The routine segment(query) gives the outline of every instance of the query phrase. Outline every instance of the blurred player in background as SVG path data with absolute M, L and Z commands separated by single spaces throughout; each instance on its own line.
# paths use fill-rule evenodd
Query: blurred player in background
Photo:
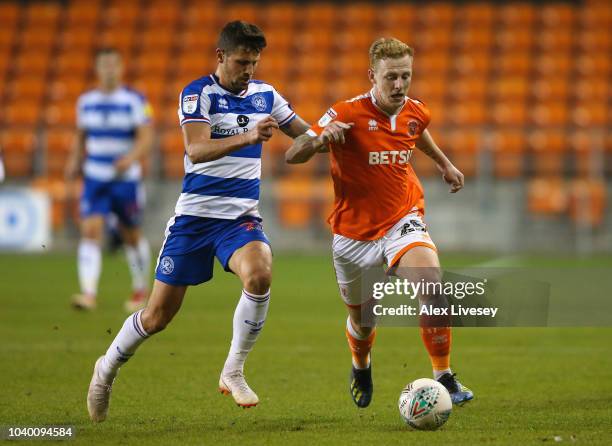
M 384 264 L 409 280 L 435 282 L 440 280 L 440 267 L 436 249 L 423 221 L 424 199 L 422 187 L 409 162 L 412 151 L 416 146 L 434 161 L 454 194 L 463 187 L 464 178 L 437 146 L 426 128 L 430 121 L 430 113 L 424 103 L 406 96 L 411 82 L 413 50 L 401 41 L 392 38 L 375 40 L 369 51 L 370 67 L 368 74 L 373 87 L 369 93 L 336 104 L 304 135 L 297 138 L 286 154 L 288 163 L 304 163 L 316 153 L 331 150 L 331 168 L 335 192 L 335 207 L 330 219 L 333 232 L 333 260 L 340 292 L 348 310 L 346 333 L 352 354 L 350 390 L 354 403 L 360 407 L 368 407 L 373 391 L 370 353 L 376 333 L 375 328 L 361 326 L 362 306 L 371 295 L 362 295 L 362 281 L 366 269 L 381 268 Z M 447 318 L 421 319 L 421 335 L 431 360 L 434 377 L 448 389 L 454 403 L 463 403 L 473 398 L 472 392 L 457 381 L 450 368 L 451 332 Z M 422 302 L 437 296 L 420 296 Z
M 151 335 L 164 329 L 178 311 L 182 303 L 187 287 L 205 282 L 212 278 L 215 255 L 226 271 L 236 273 L 243 285 L 234 316 L 231 346 L 219 380 L 219 391 L 232 396 L 239 406 L 250 407 L 258 404 L 258 397 L 245 380 L 243 369 L 245 361 L 265 323 L 270 297 L 272 257 L 268 239 L 263 231 L 258 208 L 262 143 L 270 139 L 275 128 L 292 137 L 302 135 L 310 126 L 293 112 L 286 100 L 270 85 L 252 78 L 266 41 L 263 32 L 255 25 L 237 21 L 228 23 L 221 32 L 216 53 L 218 65 L 215 73 L 195 80 L 186 86 L 181 93 L 178 113 L 185 143 L 185 174 L 182 191 L 177 203 L 174 216 L 168 222 L 165 240 L 159 255 L 154 286 L 146 308 L 129 316 L 105 354 L 96 361 L 88 395 L 88 409 L 92 421 L 103 421 L 107 415 L 112 384 L 120 366 L 132 356 L 140 344 Z
M 144 306 L 148 292 L 148 282 L 150 263 L 150 248 L 140 229 L 144 194 L 141 184 L 141 167 L 139 162 L 149 153 L 152 142 L 151 109 L 145 98 L 140 94 L 121 85 L 122 63 L 120 55 L 116 49 L 108 48 L 99 51 L 94 61 L 99 84 L 97 88 L 80 95 L 77 105 L 77 128 L 72 152 L 66 167 L 66 178 L 72 180 L 81 170 L 84 180 L 80 204 L 81 220 L 81 238 L 78 249 L 78 274 L 81 292 L 73 297 L 73 305 L 79 309 L 91 310 L 95 308 L 101 267 L 101 249 L 106 217 L 112 212 L 119 219 L 127 260 L 132 278 L 132 298 L 126 302 L 126 310 L 132 312 Z

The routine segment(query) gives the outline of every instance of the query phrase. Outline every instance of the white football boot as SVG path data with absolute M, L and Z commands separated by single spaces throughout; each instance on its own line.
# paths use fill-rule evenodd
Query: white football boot
M 240 370 L 229 372 L 222 372 L 219 381 L 219 391 L 225 395 L 231 394 L 238 406 L 245 408 L 255 407 L 259 402 L 258 396 L 255 393 L 248 385 L 245 379 L 244 373 Z
M 92 378 L 89 387 L 87 398 L 87 404 L 89 415 L 92 421 L 101 422 L 106 419 L 108 412 L 113 380 L 110 384 L 101 379 L 98 372 L 99 365 L 104 356 L 98 358 L 95 364 Z

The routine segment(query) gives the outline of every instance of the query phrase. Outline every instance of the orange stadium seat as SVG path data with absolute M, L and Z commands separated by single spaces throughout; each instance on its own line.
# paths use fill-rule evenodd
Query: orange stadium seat
M 539 101 L 565 100 L 569 95 L 570 85 L 566 77 L 554 77 L 552 78 L 546 77 L 544 78 L 533 79 L 531 82 L 532 93 L 535 99 Z
M 63 129 L 49 128 L 45 134 L 46 146 L 46 175 L 55 178 L 61 178 L 64 174 L 65 164 L 70 152 L 74 135 L 74 131 L 71 129 Z
M 38 52 L 44 51 L 49 52 L 56 40 L 57 32 L 55 25 L 51 26 L 33 24 L 23 29 L 20 38 L 20 45 L 22 49 L 26 49 L 29 53 L 34 49 Z
M 15 61 L 15 70 L 18 76 L 45 76 L 50 66 L 50 52 L 42 50 L 43 51 L 21 51 L 18 55 Z
M 478 102 L 482 102 L 485 98 L 487 94 L 487 77 L 481 74 L 479 75 L 474 74 L 473 76 L 457 78 L 453 80 L 451 88 L 449 88 L 450 97 L 457 101 Z
M 170 53 L 166 48 L 159 48 L 156 50 L 151 48 L 142 52 L 135 58 L 129 61 L 130 71 L 138 76 L 148 76 L 163 80 L 168 69 L 171 68 Z
M 203 7 L 197 2 L 189 2 L 182 14 L 183 26 L 187 29 L 193 29 L 197 28 L 207 30 L 202 34 L 216 34 L 218 32 L 217 27 L 219 20 L 219 12 L 221 6 L 215 8 L 214 3 L 208 7 Z M 214 33 L 211 32 L 212 29 L 216 29 Z
M 262 28 L 268 38 L 268 32 L 272 32 L 275 28 L 283 27 L 279 29 L 290 29 L 294 27 L 298 13 L 297 8 L 295 8 L 293 4 L 288 2 L 273 2 L 275 3 L 268 4 L 264 3 L 261 10 L 260 19 L 262 22 Z
M 378 6 L 369 2 L 361 1 L 351 3 L 342 8 L 342 14 L 340 14 L 339 18 L 343 26 L 350 27 L 357 29 L 363 30 L 372 28 L 376 20 L 376 14 Z
M 590 129 L 586 130 L 578 130 L 573 132 L 570 139 L 570 142 L 573 153 L 573 161 L 572 165 L 574 172 L 578 175 L 583 177 L 588 176 L 595 176 L 600 175 L 604 167 L 603 159 L 605 148 L 605 140 L 603 130 L 600 132 L 595 132 Z
M 51 223 L 54 230 L 61 229 L 64 225 L 67 217 L 71 217 L 76 222 L 80 213 L 78 208 L 81 186 L 80 182 L 73 183 L 67 183 L 60 178 L 36 177 L 30 185 L 33 189 L 46 192 L 51 197 Z
M 54 61 L 53 66 L 56 76 L 64 78 L 70 76 L 79 76 L 85 78 L 93 71 L 94 60 L 92 52 L 83 49 L 75 48 L 71 50 L 61 53 Z
M 193 52 L 184 52 L 179 55 L 175 62 L 176 66 L 175 67 L 180 76 L 184 78 L 188 78 L 190 81 L 213 72 L 215 67 L 215 62 L 212 58 L 199 54 L 193 54 Z M 186 84 L 185 82 L 181 88 L 182 89 Z M 180 88 L 176 94 L 180 92 Z
M 489 149 L 493 151 L 493 170 L 496 177 L 505 179 L 516 178 L 522 175 L 524 166 L 523 165 L 525 159 L 524 155 L 526 148 L 526 141 L 524 132 L 521 130 L 511 129 L 495 130 L 490 136 L 488 140 L 491 145 Z
M 385 2 L 376 5 L 376 7 L 379 31 L 402 27 L 406 28 L 410 28 L 413 22 L 418 14 L 414 14 L 414 6 L 409 4 L 405 4 L 393 2 Z M 381 31 L 380 35 L 391 35 Z
M 16 25 L 19 19 L 21 12 L 20 5 L 16 2 L 4 2 L 0 4 L 0 29 L 5 29 L 11 28 Z
M 575 10 L 573 5 L 565 4 L 554 4 L 543 5 L 538 9 L 540 20 L 543 25 L 569 29 L 572 25 L 575 17 Z
M 296 31 L 289 27 L 284 28 L 280 27 L 276 28 L 271 26 L 269 29 L 265 28 L 263 30 L 266 36 L 267 44 L 265 55 L 264 58 L 274 57 L 278 52 L 284 54 L 292 49 L 294 42 Z
M 491 90 L 491 94 L 493 98 L 499 101 L 509 101 L 524 100 L 528 94 L 530 86 L 530 80 L 526 77 L 515 75 L 506 76 L 502 75 L 493 77 L 489 82 L 489 86 Z
M 605 98 L 599 102 L 590 101 L 576 104 L 576 106 L 573 110 L 572 115 L 572 122 L 577 126 L 585 128 L 600 127 L 609 126 L 610 122 L 610 109 Z
M 570 28 L 564 28 L 560 29 L 556 28 L 552 28 L 548 29 L 541 29 L 536 35 L 536 42 L 540 51 L 551 52 L 565 52 L 570 51 L 574 43 L 574 31 Z
M 17 39 L 18 34 L 16 30 L 17 29 L 15 25 L 11 25 L 7 24 L 6 26 L 0 26 L 0 49 L 4 51 L 10 51 Z
M 430 100 L 424 99 L 425 103 L 429 109 L 431 114 L 431 121 L 433 125 L 440 125 L 447 124 L 448 120 L 448 115 L 447 111 L 448 109 L 443 101 Z
M 574 56 L 571 53 L 567 52 L 565 53 L 560 53 L 556 54 L 548 53 L 543 54 L 535 58 L 535 62 L 534 66 L 537 73 L 543 77 L 557 76 L 561 73 L 567 73 L 571 71 Z
M 528 112 L 526 103 L 524 101 L 516 100 L 504 100 L 496 103 L 491 111 L 491 118 L 494 123 L 500 126 L 519 126 L 525 124 L 527 121 L 527 114 Z
M 0 145 L 3 151 L 3 159 L 6 170 L 6 177 L 11 178 L 26 177 L 32 174 L 33 170 L 33 155 L 36 141 L 35 134 L 32 128 L 26 129 L 10 129 L 6 128 L 0 132 Z
M 472 178 L 477 174 L 479 161 L 479 153 L 482 147 L 481 134 L 480 130 L 473 130 L 462 128 L 455 128 L 446 133 L 447 143 L 447 151 L 451 152 L 451 158 L 456 166 L 467 178 Z
M 450 48 L 453 41 L 453 36 L 449 28 L 425 28 L 414 35 L 411 44 L 416 50 L 418 54 L 431 51 L 438 52 L 442 52 Z
M 431 74 L 425 70 L 422 75 L 420 69 L 415 75 L 413 82 L 408 93 L 409 96 L 419 99 L 427 104 L 431 101 L 443 101 L 446 96 L 448 88 L 448 80 L 444 74 L 439 75 Z
M 454 54 L 453 59 L 453 67 L 456 72 L 464 76 L 484 76 L 489 72 L 491 65 L 491 56 L 486 52 L 474 52 L 465 54 L 465 53 Z
M 316 192 L 313 181 L 310 177 L 296 174 L 283 177 L 276 181 L 274 188 L 275 195 L 277 200 L 278 212 L 280 221 L 283 226 L 294 229 L 305 228 L 312 225 L 314 217 L 313 209 L 312 205 L 316 198 Z
M 494 41 L 500 51 L 512 54 L 523 53 L 531 48 L 534 43 L 534 38 L 531 28 L 526 28 L 522 29 L 515 26 L 509 26 L 506 28 L 501 28 L 496 31 Z
M 156 1 L 148 3 L 147 7 L 144 13 L 144 23 L 151 26 L 167 28 L 171 29 L 179 21 L 181 10 L 179 2 Z
M 321 57 L 321 55 L 307 53 L 303 53 L 292 61 L 292 68 L 298 77 L 325 77 L 330 66 L 329 61 L 327 57 Z
M 28 108 L 38 105 L 42 100 L 46 91 L 46 87 L 47 87 L 45 78 L 33 76 L 17 77 L 9 86 L 7 89 L 10 98 L 11 98 L 16 102 L 21 101 L 22 105 L 23 106 L 27 105 Z
M 593 29 L 593 27 L 587 27 L 579 31 L 577 41 L 580 49 L 586 52 L 590 52 L 595 51 L 604 53 L 612 48 L 612 36 L 603 30 Z
M 175 38 L 175 42 L 182 52 L 191 52 L 192 57 L 205 57 L 208 55 L 213 58 L 218 36 L 212 33 L 202 33 L 201 28 L 187 28 L 181 32 L 177 33 Z
M 56 24 L 62 12 L 62 6 L 57 2 L 29 2 L 24 11 L 26 20 L 25 20 L 28 26 L 35 24 L 37 28 L 47 25 Z
M 335 73 L 339 78 L 351 77 L 366 78 L 369 65 L 368 51 L 367 50 L 357 54 L 347 53 L 332 57 L 335 61 L 334 63 L 330 63 L 329 59 L 325 59 L 328 65 Z
M 568 120 L 568 108 L 566 103 L 562 101 L 556 100 L 556 101 L 537 103 L 531 106 L 531 119 L 533 123 L 539 126 L 564 126 Z
M 62 100 L 64 101 L 51 102 L 47 105 L 44 111 L 44 117 L 45 123 L 49 126 L 57 126 L 72 127 L 76 125 L 76 103 L 71 100 Z
M 348 27 L 341 31 L 335 34 L 335 47 L 338 51 L 345 52 L 358 56 L 366 56 L 372 43 L 378 36 L 377 34 L 373 33 L 371 29 L 360 29 L 360 33 L 356 33 L 353 28 Z
M 559 177 L 545 177 L 531 180 L 528 184 L 527 189 L 527 206 L 529 211 L 535 214 L 553 215 L 562 213 L 567 210 L 568 204 L 567 190 L 564 181 Z
M 161 111 L 162 107 L 161 105 L 165 98 L 167 85 L 165 79 L 162 77 L 149 76 L 137 79 L 131 83 L 132 87 L 145 96 L 152 106 L 154 113 L 154 117 Z
M 258 23 L 258 6 L 252 3 L 244 1 L 240 2 L 233 2 L 229 4 L 227 8 L 221 8 L 221 12 L 223 17 L 223 22 L 228 22 L 234 20 L 243 20 L 252 23 Z
M 103 18 L 104 23 L 110 26 L 115 27 L 118 29 L 131 29 L 141 16 L 141 7 L 135 2 L 118 1 L 118 2 L 107 5 L 104 11 Z
M 112 47 L 117 49 L 122 55 L 128 61 L 134 46 L 134 41 L 135 41 L 133 29 L 127 24 L 125 24 L 125 29 L 121 29 L 121 25 L 117 25 L 113 28 L 108 28 L 102 32 L 98 39 L 99 45 L 101 47 Z
M 163 162 L 162 167 L 164 177 L 170 179 L 179 179 L 183 177 L 184 173 L 184 145 L 182 133 L 178 127 L 166 130 L 161 134 L 160 147 Z
M 143 51 L 156 51 L 154 50 L 167 51 L 173 46 L 175 34 L 174 29 L 170 28 L 166 28 L 161 30 L 155 26 L 152 28 L 146 29 L 137 33 L 137 41 L 140 45 Z
M 91 1 L 84 2 L 76 0 L 74 0 L 68 5 L 67 16 L 67 23 L 68 27 L 79 26 L 86 26 L 92 28 L 95 26 L 99 19 L 100 15 L 100 11 L 99 2 Z
M 298 34 L 295 39 L 295 47 L 301 51 L 315 55 L 321 54 L 325 54 L 332 48 L 335 41 L 334 37 L 331 33 L 323 32 L 317 33 L 313 28 L 312 32 L 303 32 Z
M 335 24 L 340 11 L 335 5 L 321 2 L 315 2 L 311 3 L 307 3 L 302 10 L 300 15 L 307 27 L 312 29 L 323 28 L 331 29 Z
M 97 40 L 97 36 L 93 27 L 76 27 L 74 28 L 64 28 L 59 37 L 59 45 L 62 51 L 73 51 L 77 50 L 83 52 L 90 52 Z
M 468 52 L 485 53 L 494 41 L 492 31 L 490 27 L 480 28 L 463 27 L 455 31 L 453 35 L 454 45 L 462 49 L 462 51 Z
M 40 113 L 39 108 L 39 104 L 32 102 L 30 107 L 23 107 L 23 99 L 10 102 L 4 102 L 3 119 L 5 126 L 9 127 L 16 126 L 27 126 L 32 127 L 38 124 Z
M 415 77 L 418 77 L 419 73 L 422 73 L 424 77 L 428 78 L 430 75 L 438 75 L 440 74 L 445 75 L 448 71 L 450 66 L 451 58 L 447 52 L 427 52 L 429 53 L 416 54 L 413 65 L 415 72 Z
M 502 24 L 508 27 L 516 29 L 517 26 L 530 27 L 535 20 L 536 15 L 534 6 L 528 3 L 508 3 L 510 4 L 501 5 L 496 8 L 497 19 Z
M 611 72 L 612 62 L 610 61 L 609 52 L 601 51 L 603 52 L 591 52 L 587 54 L 583 54 L 577 57 L 575 65 L 577 71 L 580 75 L 585 76 L 608 78 Z
M 597 227 L 601 226 L 604 220 L 606 207 L 606 183 L 599 179 L 575 179 L 571 181 L 569 188 L 569 214 L 572 220 L 578 225 L 584 225 L 593 227 Z
M 516 53 L 505 53 L 497 55 L 493 58 L 492 63 L 493 69 L 502 75 L 509 75 L 526 76 L 530 73 L 533 63 L 531 55 L 526 52 L 518 52 Z
M 610 90 L 610 82 L 605 78 L 595 77 L 597 78 L 578 78 L 573 85 L 572 92 L 578 101 L 584 101 L 597 100 L 603 98 L 607 98 Z
M 456 16 L 456 11 L 453 5 L 449 3 L 433 3 L 429 2 L 419 6 L 418 9 L 417 20 L 421 21 L 424 25 L 431 27 L 434 26 L 444 28 L 450 28 L 453 20 Z M 415 14 L 414 6 L 411 5 L 412 13 Z
M 495 18 L 495 8 L 493 5 L 484 3 L 467 3 L 457 8 L 455 13 L 456 20 L 460 20 L 462 24 L 472 27 L 490 26 Z
M 60 77 L 52 81 L 48 89 L 49 97 L 51 101 L 72 101 L 76 103 L 76 101 L 81 94 L 85 92 L 87 84 L 84 77 L 78 76 L 73 77 Z
M 531 132 L 528 136 L 527 142 L 531 152 L 532 160 L 529 164 L 529 168 L 537 175 L 561 175 L 565 168 L 566 157 L 569 147 L 569 143 L 566 133 L 562 130 L 536 130 Z
M 454 124 L 459 125 L 477 125 L 486 123 L 488 116 L 488 110 L 484 103 L 480 102 L 457 102 L 453 103 L 448 106 L 448 120 Z

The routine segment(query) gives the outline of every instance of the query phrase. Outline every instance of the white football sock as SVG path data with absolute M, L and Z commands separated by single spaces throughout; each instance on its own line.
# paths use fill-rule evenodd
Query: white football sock
M 89 239 L 82 239 L 79 244 L 78 251 L 78 273 L 81 291 L 82 294 L 90 295 L 95 297 L 98 290 L 98 283 L 101 271 L 101 249 L 99 245 L 96 241 Z
M 433 375 L 435 380 L 437 380 L 442 376 L 447 373 L 453 374 L 450 368 L 448 369 L 438 371 L 434 370 L 433 371 Z
M 148 333 L 144 330 L 141 320 L 141 314 L 143 310 L 139 311 L 129 316 L 125 321 L 122 327 L 108 349 L 100 365 L 99 373 L 101 378 L 108 382 L 112 381 L 115 377 L 121 365 L 128 361 L 142 342 L 149 337 Z
M 270 296 L 270 291 L 263 295 L 254 295 L 243 290 L 241 297 L 235 311 L 233 321 L 233 336 L 230 349 L 224 367 L 224 372 L 228 372 L 238 370 L 243 370 L 244 363 L 249 352 L 251 351 L 264 324 L 267 314 Z
M 364 337 L 357 332 L 352 324 L 350 316 L 348 316 L 347 319 L 347 330 L 352 337 L 358 340 L 363 340 L 368 339 L 369 335 Z M 352 362 L 353 366 L 357 369 L 361 369 L 361 368 L 355 361 L 353 357 Z M 368 366 L 370 362 L 370 355 L 368 355 Z
M 125 247 L 125 252 L 132 279 L 132 287 L 133 291 L 143 291 L 147 289 L 147 279 L 149 274 L 150 264 L 150 249 L 147 240 L 143 237 L 141 237 L 136 247 L 126 244 Z

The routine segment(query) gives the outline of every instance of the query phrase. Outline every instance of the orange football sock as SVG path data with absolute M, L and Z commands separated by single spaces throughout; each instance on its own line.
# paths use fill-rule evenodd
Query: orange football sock
M 366 369 L 369 365 L 369 358 L 376 334 L 376 330 L 375 328 L 368 337 L 364 339 L 358 339 L 353 336 L 347 328 L 346 331 L 347 340 L 352 354 L 353 362 L 357 368 Z
M 430 357 L 432 365 L 434 371 L 450 370 L 451 327 L 421 327 L 420 330 L 422 339 Z

